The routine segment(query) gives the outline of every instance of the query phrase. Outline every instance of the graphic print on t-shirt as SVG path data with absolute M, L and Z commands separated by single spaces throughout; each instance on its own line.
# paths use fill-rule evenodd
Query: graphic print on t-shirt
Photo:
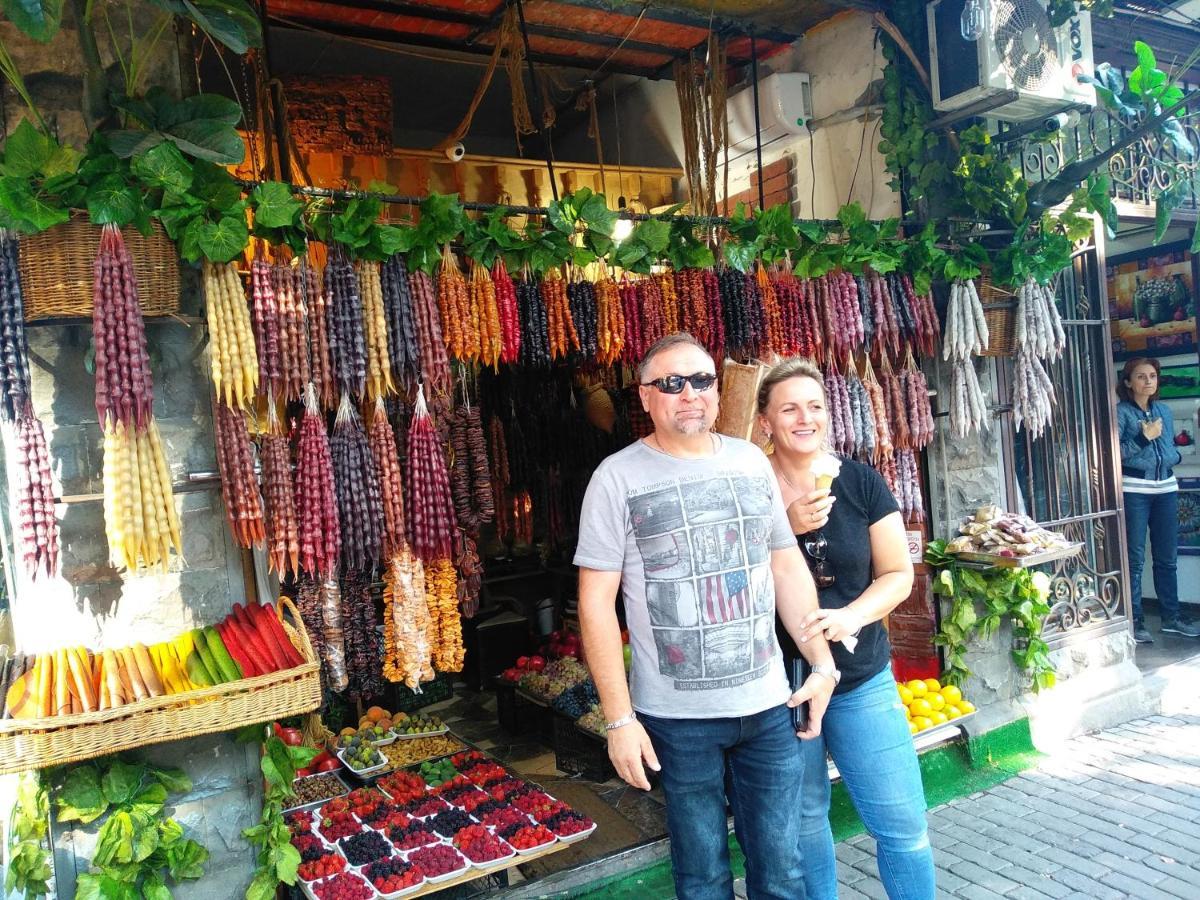
M 766 477 L 698 476 L 693 479 L 657 483 L 626 495 L 636 542 L 644 566 L 646 601 L 658 658 L 659 673 L 674 680 L 676 690 L 708 690 L 734 687 L 763 677 L 775 651 L 774 622 L 774 589 L 769 567 L 773 496 Z

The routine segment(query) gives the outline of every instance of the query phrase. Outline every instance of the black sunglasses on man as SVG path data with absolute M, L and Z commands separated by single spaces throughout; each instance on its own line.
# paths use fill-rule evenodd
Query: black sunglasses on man
M 693 389 L 700 393 L 712 388 L 717 380 L 717 375 L 710 373 L 698 372 L 687 376 L 675 374 L 665 376 L 640 384 L 647 387 L 654 387 L 659 391 L 666 394 L 675 395 L 683 392 L 685 384 L 690 383 Z

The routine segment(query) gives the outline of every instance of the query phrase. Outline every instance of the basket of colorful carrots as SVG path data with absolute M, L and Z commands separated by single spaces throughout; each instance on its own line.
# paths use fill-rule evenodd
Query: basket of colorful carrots
M 148 646 L 142 644 L 91 651 L 80 646 L 13 658 L 3 669 L 4 720 L 0 720 L 0 774 L 46 767 L 206 733 L 228 731 L 245 725 L 313 711 L 321 702 L 319 662 L 292 601 L 282 596 L 278 604 L 235 604 L 232 612 L 218 624 L 184 632 L 172 639 Z

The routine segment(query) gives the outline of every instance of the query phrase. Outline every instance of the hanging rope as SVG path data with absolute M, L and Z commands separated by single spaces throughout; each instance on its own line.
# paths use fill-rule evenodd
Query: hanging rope
M 594 85 L 589 82 L 587 88 L 580 95 L 575 104 L 576 111 L 588 111 L 588 123 L 587 136 L 594 140 L 597 159 L 600 168 L 601 184 L 606 186 L 606 178 L 601 133 L 598 119 L 597 98 L 597 91 Z
M 517 143 L 520 149 L 522 135 L 536 133 L 527 100 L 523 69 L 525 54 L 515 7 L 510 6 L 505 13 L 497 32 L 496 41 L 490 60 L 466 113 L 458 125 L 435 149 L 442 150 L 459 142 L 468 134 L 475 114 L 487 91 L 500 61 L 503 56 L 505 70 L 509 80 L 512 105 L 512 117 Z
M 726 53 L 716 35 L 710 33 L 705 60 L 697 60 L 691 56 L 685 61 L 676 61 L 673 70 L 680 110 L 685 159 L 685 174 L 688 180 L 693 211 L 700 215 L 713 215 L 716 209 L 716 177 L 719 157 L 728 140 L 726 117 Z

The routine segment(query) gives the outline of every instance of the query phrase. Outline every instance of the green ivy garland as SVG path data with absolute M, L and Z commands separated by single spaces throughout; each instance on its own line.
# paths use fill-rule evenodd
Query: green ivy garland
M 984 569 L 963 566 L 955 556 L 946 552 L 946 541 L 936 540 L 927 544 L 925 562 L 934 569 L 933 592 L 949 601 L 950 609 L 942 618 L 934 643 L 945 648 L 946 664 L 942 678 L 944 682 L 962 686 L 972 674 L 965 660 L 969 642 L 974 635 L 988 641 L 996 632 L 1002 621 L 1008 620 L 1012 628 L 1012 659 L 1029 678 L 1031 687 L 1035 692 L 1055 686 L 1056 676 L 1048 646 L 1041 636 L 1045 619 L 1051 609 L 1048 603 L 1050 582 L 1047 574 L 1026 569 L 993 567 Z
M 23 772 L 19 777 L 15 803 L 9 817 L 7 873 L 4 882 L 6 895 L 17 891 L 27 900 L 48 895 L 52 871 L 46 843 L 48 816 L 47 794 L 39 771 Z

